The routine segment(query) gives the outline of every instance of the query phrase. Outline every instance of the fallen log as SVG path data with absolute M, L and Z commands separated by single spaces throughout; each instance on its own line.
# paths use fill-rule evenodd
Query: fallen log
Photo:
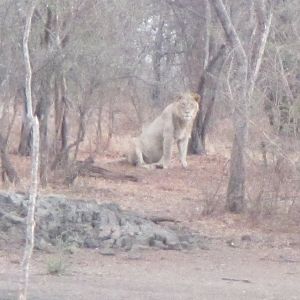
M 135 182 L 139 181 L 137 177 L 132 175 L 128 175 L 109 170 L 105 168 L 95 165 L 94 164 L 94 159 L 90 157 L 83 161 L 77 161 L 75 162 L 68 168 L 64 183 L 67 185 L 71 185 L 78 176 L 90 177 L 99 178 L 103 178 L 113 180 L 130 181 Z
M 166 222 L 179 223 L 181 222 L 173 218 L 164 216 L 152 216 L 148 218 L 148 219 L 157 224 L 159 223 Z

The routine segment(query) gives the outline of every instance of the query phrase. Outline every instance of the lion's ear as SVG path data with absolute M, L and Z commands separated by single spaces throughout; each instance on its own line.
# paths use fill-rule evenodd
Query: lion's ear
M 194 99 L 197 103 L 199 103 L 201 98 L 199 94 L 197 93 L 192 93 L 192 95 Z

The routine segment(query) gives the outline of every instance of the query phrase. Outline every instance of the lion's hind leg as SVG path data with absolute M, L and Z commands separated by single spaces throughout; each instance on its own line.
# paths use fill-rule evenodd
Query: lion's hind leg
M 155 168 L 151 165 L 145 163 L 139 141 L 136 137 L 134 140 L 133 138 L 131 145 L 130 144 L 130 149 L 128 153 L 128 162 L 133 165 L 138 167 L 142 167 L 147 169 L 151 169 Z

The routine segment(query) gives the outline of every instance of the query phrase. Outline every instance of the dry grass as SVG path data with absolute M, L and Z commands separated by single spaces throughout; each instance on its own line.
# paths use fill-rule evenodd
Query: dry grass
M 188 158 L 189 166 L 188 170 L 183 170 L 175 158 L 172 162 L 171 168 L 167 170 L 149 170 L 139 169 L 116 162 L 120 157 L 118 153 L 112 152 L 108 155 L 96 156 L 96 163 L 121 173 L 134 175 L 139 178 L 139 182 L 129 182 L 79 177 L 73 186 L 68 187 L 61 184 L 61 178 L 53 177 L 47 188 L 39 190 L 41 194 L 64 194 L 74 198 L 95 199 L 100 202 L 115 202 L 125 209 L 130 209 L 146 215 L 153 215 L 168 216 L 179 220 L 182 225 L 200 231 L 204 228 L 209 232 L 222 232 L 232 233 L 252 227 L 263 229 L 267 231 L 274 230 L 282 232 L 299 232 L 299 189 L 295 184 L 294 178 L 278 172 L 271 167 L 267 170 L 259 165 L 249 168 L 249 178 L 247 190 L 248 202 L 248 208 L 246 214 L 239 216 L 227 214 L 224 210 L 228 172 L 228 159 L 218 155 L 192 156 Z M 25 192 L 28 185 L 29 163 L 28 159 L 13 155 L 13 160 L 22 179 L 22 185 L 15 187 L 2 186 L 2 187 Z M 82 158 L 89 153 L 81 152 Z M 284 179 L 280 179 L 282 175 Z
M 246 214 L 239 216 L 227 214 L 224 210 L 229 167 L 231 128 L 229 123 L 224 120 L 211 131 L 208 141 L 208 156 L 194 156 L 188 157 L 189 168 L 185 171 L 181 168 L 174 152 L 174 159 L 169 170 L 148 170 L 138 169 L 124 164 L 115 162 L 121 159 L 128 143 L 129 133 L 133 130 L 126 129 L 127 119 L 122 114 L 117 121 L 116 127 L 122 127 L 122 135 L 115 135 L 111 141 L 109 149 L 95 156 L 96 163 L 112 170 L 126 174 L 131 174 L 140 178 L 139 182 L 125 182 L 79 177 L 71 187 L 62 186 L 62 178 L 57 174 L 51 175 L 47 188 L 39 190 L 41 194 L 64 194 L 74 198 L 95 199 L 100 202 L 115 202 L 125 209 L 131 209 L 147 215 L 159 215 L 168 216 L 179 220 L 183 226 L 187 226 L 200 231 L 206 230 L 212 232 L 238 232 L 247 228 L 262 228 L 267 231 L 274 230 L 281 232 L 299 232 L 300 209 L 299 180 L 299 174 L 290 168 L 284 161 L 277 165 L 275 160 L 270 160 L 270 165 L 265 169 L 258 155 L 249 155 L 247 194 L 248 208 Z M 0 188 L 15 191 L 28 191 L 30 170 L 29 165 L 29 159 L 16 155 L 17 144 L 20 124 L 16 123 L 12 136 L 10 148 L 10 157 L 23 181 L 17 186 L 0 183 Z M 95 126 L 90 125 L 86 142 L 81 145 L 78 159 L 84 159 L 93 152 L 95 141 L 90 137 L 95 136 Z

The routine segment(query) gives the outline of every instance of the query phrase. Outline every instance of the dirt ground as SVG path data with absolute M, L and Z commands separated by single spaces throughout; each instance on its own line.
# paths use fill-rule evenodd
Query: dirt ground
M 183 226 L 209 237 L 209 243 L 202 248 L 186 251 L 171 251 L 143 250 L 122 253 L 112 256 L 102 256 L 98 250 L 77 249 L 72 254 L 63 252 L 49 253 L 38 251 L 34 253 L 30 278 L 29 300 L 81 299 L 85 300 L 112 299 L 227 299 L 300 299 L 300 229 L 292 223 L 288 226 L 280 226 L 279 219 L 273 218 L 264 222 L 258 222 L 248 216 L 231 215 L 223 212 L 224 198 L 228 173 L 228 160 L 219 156 L 189 157 L 190 168 L 183 170 L 175 159 L 169 170 L 150 170 L 138 169 L 119 163 L 115 163 L 116 157 L 99 157 L 99 163 L 105 161 L 105 167 L 125 174 L 136 175 L 139 179 L 138 183 L 86 178 L 78 178 L 74 186 L 67 188 L 60 185 L 59 180 L 53 185 L 42 191 L 42 194 L 64 194 L 75 199 L 95 199 L 100 202 L 116 202 L 124 209 L 129 209 L 148 216 L 160 216 L 171 217 L 176 221 L 178 226 Z M 0 250 L 0 300 L 16 299 L 16 291 L 18 287 L 18 272 L 21 253 L 19 249 L 9 248 Z M 65 266 L 63 273 L 57 276 L 47 274 L 47 266 L 50 260 L 60 255 Z
M 29 295 L 28 299 L 35 300 L 46 300 L 76 299 L 81 300 L 120 299 L 151 299 L 155 300 L 166 299 L 218 299 L 222 300 L 259 299 L 270 299 L 285 300 L 300 299 L 300 252 L 288 248 L 251 250 L 252 249 L 236 249 L 225 246 L 217 249 L 203 250 L 188 252 L 162 251 L 150 251 L 144 252 L 139 256 L 130 256 L 127 252 L 116 256 L 101 256 L 97 250 L 79 250 L 75 254 L 63 257 L 67 267 L 61 276 L 48 275 L 46 271 L 49 256 L 42 253 L 35 253 L 32 266 Z M 0 294 L 0 300 L 16 299 L 18 262 L 16 254 L 1 251 Z

